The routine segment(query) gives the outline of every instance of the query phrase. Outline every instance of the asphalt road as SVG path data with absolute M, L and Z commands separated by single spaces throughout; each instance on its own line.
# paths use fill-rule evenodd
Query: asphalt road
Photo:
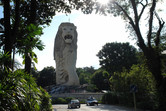
M 86 106 L 86 104 L 81 104 L 81 107 L 80 108 L 72 109 L 68 109 L 68 105 L 66 104 L 64 105 L 53 105 L 53 111 L 134 111 L 134 109 L 132 108 L 128 108 L 119 106 L 109 105 L 100 104 L 97 106 Z M 136 110 L 139 111 L 141 110 Z

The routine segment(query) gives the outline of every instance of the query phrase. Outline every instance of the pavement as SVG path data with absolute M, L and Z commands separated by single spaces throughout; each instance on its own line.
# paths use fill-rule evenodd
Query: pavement
M 81 107 L 79 108 L 72 109 L 68 109 L 68 105 L 66 104 L 60 104 L 56 105 L 53 105 L 53 111 L 135 111 L 134 109 L 135 108 L 127 108 L 122 106 L 110 105 L 100 104 L 97 106 L 86 106 L 86 104 L 81 104 Z M 143 110 L 139 110 L 137 109 L 136 111 L 142 111 Z

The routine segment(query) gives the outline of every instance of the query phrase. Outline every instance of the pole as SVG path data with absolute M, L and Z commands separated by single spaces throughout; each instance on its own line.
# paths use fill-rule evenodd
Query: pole
M 134 111 L 136 111 L 136 103 L 135 92 L 133 92 L 134 104 Z

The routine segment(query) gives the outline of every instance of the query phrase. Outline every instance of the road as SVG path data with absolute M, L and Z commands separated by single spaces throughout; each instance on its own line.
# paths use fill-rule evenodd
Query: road
M 86 106 L 86 104 L 81 104 L 81 108 L 73 109 L 68 109 L 67 106 L 68 108 L 67 104 L 63 105 L 53 105 L 53 111 L 134 111 L 134 109 L 123 107 L 118 106 L 110 105 L 99 104 L 98 106 Z M 139 111 L 141 110 L 136 110 Z

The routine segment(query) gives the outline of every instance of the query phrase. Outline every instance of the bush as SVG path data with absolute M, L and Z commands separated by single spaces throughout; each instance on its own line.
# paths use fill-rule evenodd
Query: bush
M 41 93 L 42 93 L 41 98 L 41 103 L 40 107 L 41 111 L 52 111 L 52 105 L 51 101 L 50 96 L 45 90 L 40 87 Z
M 53 98 L 52 100 L 52 104 L 67 104 L 67 101 L 63 98 Z
M 154 110 L 157 108 L 158 104 L 157 92 L 156 87 L 156 83 L 154 79 L 154 78 L 145 65 L 141 64 L 137 64 L 132 66 L 130 71 L 128 73 L 128 71 L 124 69 L 123 72 L 115 72 L 111 77 L 109 80 L 111 85 L 112 91 L 113 89 L 116 93 L 117 92 L 119 104 L 122 105 L 129 106 L 133 106 L 133 95 L 134 94 L 130 93 L 130 86 L 132 85 L 136 85 L 138 90 L 137 91 L 135 95 L 136 99 L 137 107 L 142 109 L 149 110 Z
M 66 97 L 65 99 L 68 104 L 72 99 L 75 99 L 71 97 Z
M 141 98 L 139 98 L 141 97 L 137 98 L 137 107 L 141 109 L 148 110 L 156 110 L 158 106 L 158 103 L 155 101 L 158 101 L 157 98 L 155 99 L 153 94 L 149 94 L 147 97 L 146 93 L 143 97 L 143 94 Z
M 38 87 L 33 77 L 27 74 L 20 70 L 18 70 L 14 72 L 15 73 L 8 71 L 0 71 L 0 110 L 3 111 L 52 111 L 52 108 L 50 100 L 48 93 L 43 91 L 43 89 Z
M 103 104 L 118 104 L 119 102 L 118 103 L 118 98 L 116 94 L 117 93 L 112 92 L 111 93 L 107 93 L 103 95 L 102 100 L 101 100 Z

